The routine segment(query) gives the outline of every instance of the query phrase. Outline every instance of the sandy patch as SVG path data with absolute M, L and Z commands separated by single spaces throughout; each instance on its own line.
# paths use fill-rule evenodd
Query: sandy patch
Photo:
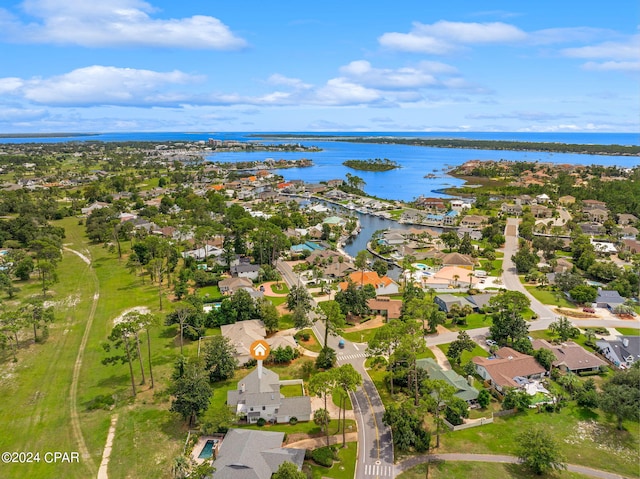
M 150 313 L 150 309 L 148 307 L 144 306 L 137 306 L 139 307 L 134 307 L 126 310 L 120 315 L 114 319 L 114 325 L 116 325 L 122 322 L 127 314 L 131 312 L 138 312 L 141 314 L 146 314 Z

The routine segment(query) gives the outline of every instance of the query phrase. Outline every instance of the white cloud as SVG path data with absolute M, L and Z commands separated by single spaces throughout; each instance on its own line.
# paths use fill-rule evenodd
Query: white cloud
M 268 79 L 268 83 L 276 85 L 282 85 L 298 89 L 306 89 L 311 87 L 312 85 L 304 83 L 302 80 L 296 78 L 292 78 L 279 74 L 272 74 Z
M 447 54 L 457 49 L 461 46 L 482 43 L 508 43 L 520 41 L 527 39 L 527 34 L 515 26 L 500 22 L 482 23 L 448 22 L 443 20 L 432 24 L 425 24 L 418 22 L 414 22 L 411 32 L 407 33 L 388 32 L 379 37 L 378 41 L 382 46 L 396 50 L 436 54 Z
M 584 70 L 601 71 L 616 71 L 629 72 L 640 71 L 640 61 L 634 62 L 607 61 L 607 62 L 598 63 L 596 62 L 588 62 L 583 65 Z
M 605 42 L 595 45 L 565 49 L 561 52 L 566 56 L 578 58 L 599 58 L 619 60 L 632 59 L 640 60 L 640 35 L 635 35 L 630 37 L 625 41 L 613 41 Z
M 326 84 L 315 92 L 315 102 L 326 105 L 344 105 L 367 104 L 378 102 L 384 100 L 380 92 L 374 89 L 368 88 L 344 78 L 335 78 L 329 80 Z
M 448 74 L 455 73 L 456 69 L 443 63 L 435 62 L 422 62 L 414 66 L 395 69 L 388 69 L 374 68 L 368 61 L 362 60 L 354 61 L 340 68 L 340 72 L 344 75 L 364 86 L 383 89 L 412 89 L 439 85 L 443 83 L 433 74 Z
M 4 27 L 4 36 L 9 36 L 13 41 L 22 42 L 69 44 L 90 47 L 118 47 L 122 46 L 167 47 L 195 49 L 213 49 L 226 50 L 242 48 L 247 45 L 245 40 L 235 35 L 228 27 L 215 17 L 198 15 L 186 18 L 174 19 L 153 18 L 149 13 L 155 13 L 153 8 L 149 3 L 137 0 L 70 1 L 66 0 L 28 0 L 23 3 L 23 10 L 40 21 L 27 24 L 18 22 L 15 16 L 11 16 L 6 12 L 0 18 L 0 24 Z
M 199 77 L 191 76 L 179 71 L 165 72 L 94 65 L 74 70 L 68 73 L 46 79 L 36 78 L 27 80 L 11 79 L 0 79 L 0 92 L 3 84 L 16 85 L 9 93 L 17 94 L 30 101 L 41 104 L 82 106 L 95 105 L 156 105 L 175 104 L 185 100 L 185 96 L 169 91 L 171 85 L 191 83 L 199 80 Z

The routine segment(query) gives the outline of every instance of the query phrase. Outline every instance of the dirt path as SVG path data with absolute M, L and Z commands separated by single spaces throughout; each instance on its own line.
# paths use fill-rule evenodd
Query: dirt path
M 112 449 L 113 441 L 115 435 L 115 431 L 118 418 L 117 414 L 111 417 L 111 422 L 106 442 L 105 447 L 103 451 L 102 460 L 98 472 L 97 479 L 108 479 L 108 465 Z
M 384 323 L 384 318 L 378 314 L 374 319 L 364 322 L 358 324 L 345 330 L 345 332 L 351 332 L 377 328 L 382 326 Z
M 82 433 L 78 411 L 77 402 L 77 396 L 79 376 L 81 371 L 84 353 L 97 307 L 99 298 L 99 284 L 94 271 L 90 268 L 95 286 L 95 291 L 91 308 L 74 366 L 73 371 L 72 381 L 69 393 L 69 400 L 71 408 L 71 424 L 74 437 L 78 444 L 78 448 L 84 463 L 90 471 L 92 476 L 95 476 L 97 472 L 95 464 L 91 457 L 87 447 Z M 89 258 L 77 251 L 65 247 L 64 249 L 77 255 L 90 266 L 91 262 Z
M 324 446 L 326 445 L 326 436 L 320 436 L 322 437 L 304 439 L 287 444 L 286 443 L 286 447 L 311 449 Z M 342 434 L 338 434 L 329 436 L 329 444 L 337 444 L 342 442 Z M 346 442 L 352 442 L 357 441 L 357 432 L 348 432 L 346 435 Z

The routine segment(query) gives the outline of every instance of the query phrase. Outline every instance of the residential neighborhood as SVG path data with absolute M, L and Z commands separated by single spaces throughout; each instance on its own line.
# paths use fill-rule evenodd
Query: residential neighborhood
M 78 428 L 73 440 L 88 442 L 81 424 L 100 419 L 107 428 L 101 432 L 123 442 L 122 426 L 139 440 L 159 436 L 174 464 L 202 477 L 273 477 L 282 467 L 327 477 L 346 469 L 353 478 L 396 477 L 413 461 L 422 462 L 444 450 L 453 454 L 469 432 L 478 428 L 492 440 L 517 442 L 521 436 L 503 431 L 507 424 L 560 422 L 567 431 L 593 424 L 613 438 L 621 430 L 631 438 L 638 419 L 633 409 L 635 374 L 640 361 L 638 289 L 637 218 L 623 202 L 594 200 L 545 188 L 558 175 L 567 175 L 588 189 L 590 169 L 534 163 L 526 167 L 506 162 L 466 162 L 450 174 L 490 174 L 513 179 L 508 188 L 470 193 L 463 187 L 438 197 L 426 195 L 409 202 L 368 197 L 357 176 L 311 183 L 282 177 L 279 170 L 314 167 L 312 162 L 266 160 L 249 164 L 201 163 L 203 151 L 243 148 L 216 141 L 198 145 L 159 145 L 140 150 L 141 159 L 110 172 L 97 145 L 83 151 L 93 169 L 90 175 L 49 167 L 49 177 L 6 168 L 2 192 L 3 232 L 0 264 L 6 314 L 0 318 L 3 360 L 12 369 L 34 360 L 34 351 L 63 351 L 64 338 L 80 314 L 101 324 L 90 328 L 80 360 L 95 363 L 96 383 L 83 375 L 76 356 L 68 358 L 76 387 L 87 388 L 71 408 Z M 580 458 L 562 445 L 570 465 L 586 462 L 594 470 L 633 476 L 633 453 L 618 454 L 609 443 L 611 462 Z M 133 432 L 124 420 L 127 404 L 140 416 L 152 412 L 163 418 L 168 433 L 148 423 L 148 432 Z M 633 172 L 619 171 L 610 180 L 631 189 Z M 591 435 L 580 440 L 581 447 L 595 447 L 599 438 Z M 251 349 L 259 341 L 265 357 L 257 360 Z M 477 442 L 474 452 L 492 454 L 486 445 Z M 17 213 L 25 200 L 34 213 Z M 516 464 L 517 450 L 504 446 Z M 118 468 L 112 457 L 102 469 Z M 311 151 L 292 145 L 294 153 Z

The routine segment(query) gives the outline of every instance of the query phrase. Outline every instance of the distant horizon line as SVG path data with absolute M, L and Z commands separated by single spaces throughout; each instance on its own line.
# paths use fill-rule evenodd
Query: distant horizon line
M 319 135 L 326 134 L 343 134 L 347 133 L 356 135 L 379 134 L 440 134 L 454 133 L 459 134 L 472 133 L 495 134 L 532 134 L 549 135 L 560 134 L 564 135 L 581 134 L 605 135 L 610 134 L 639 135 L 637 131 L 560 131 L 546 132 L 542 131 L 500 130 L 435 130 L 431 131 L 417 130 L 379 130 L 375 131 L 351 130 L 221 130 L 213 131 L 209 130 L 197 131 L 171 130 L 128 130 L 126 131 L 65 131 L 0 133 L 0 138 L 56 137 L 77 136 L 94 136 L 108 134 L 135 134 L 139 133 L 150 134 L 165 134 L 169 133 L 194 135 L 203 134 L 255 133 L 278 134 L 315 134 Z

